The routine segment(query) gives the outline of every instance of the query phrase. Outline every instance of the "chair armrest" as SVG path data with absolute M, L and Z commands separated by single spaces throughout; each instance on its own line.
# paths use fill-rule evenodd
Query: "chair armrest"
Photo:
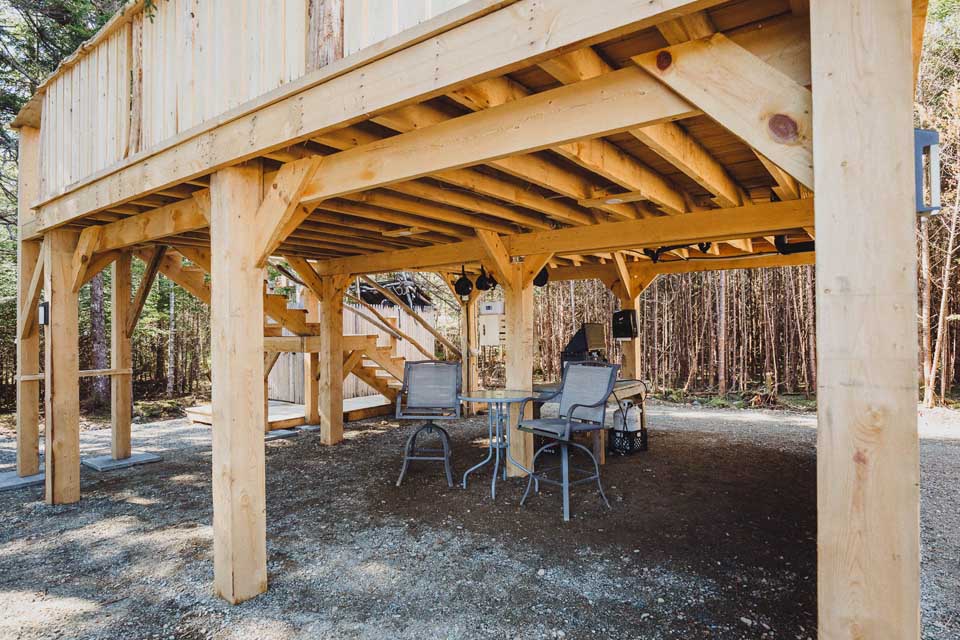
M 609 396 L 598 403 L 588 404 L 573 404 L 568 410 L 566 417 L 566 438 L 569 439 L 572 430 L 571 426 L 574 418 L 573 413 L 580 408 L 592 408 L 603 407 L 603 417 L 600 423 L 602 429 L 605 421 L 606 408 Z
M 560 390 L 558 390 L 549 395 L 545 396 L 540 395 L 534 396 L 530 396 L 522 400 L 519 411 L 520 421 L 522 423 L 522 417 L 525 413 L 526 405 L 530 402 L 535 402 L 539 401 L 542 402 L 554 398 L 560 394 Z

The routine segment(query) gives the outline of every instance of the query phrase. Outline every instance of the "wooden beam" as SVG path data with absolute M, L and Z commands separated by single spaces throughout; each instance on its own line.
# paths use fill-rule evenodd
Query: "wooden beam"
M 270 374 L 274 367 L 280 356 L 280 352 L 268 352 L 264 354 L 264 382 L 268 383 Z M 267 406 L 267 411 L 269 410 L 269 406 Z
M 495 233 L 478 229 L 477 237 L 484 250 L 485 256 L 483 260 L 488 269 L 505 289 L 516 287 L 521 283 L 513 279 L 516 274 L 510 256 L 499 235 Z
M 577 44 L 588 45 L 647 28 L 661 21 L 665 12 L 677 16 L 718 4 L 723 0 L 665 0 L 654 3 L 638 3 L 634 0 L 608 0 L 598 5 L 575 0 L 554 0 L 547 5 L 535 0 L 521 0 L 502 10 L 494 11 L 439 34 L 434 31 L 402 49 L 385 56 L 382 48 L 372 55 L 384 56 L 373 60 L 360 56 L 327 66 L 210 122 L 203 131 L 192 130 L 161 146 L 153 147 L 41 204 L 41 220 L 31 226 L 31 234 L 66 223 L 75 218 L 124 203 L 138 196 L 202 176 L 223 167 L 279 149 L 401 105 L 420 102 L 481 78 L 507 73 L 528 66 Z M 504 34 L 525 34 L 504 47 Z M 503 5 L 498 2 L 484 8 L 482 13 Z M 361 96 L 363 100 L 343 100 L 344 96 Z M 440 47 L 445 52 L 441 59 L 435 54 Z
M 709 39 L 693 41 L 633 57 L 634 62 L 672 89 L 692 102 L 719 123 L 775 162 L 807 187 L 813 189 L 812 134 L 812 98 L 811 91 L 722 34 L 716 34 Z
M 149 294 L 167 248 L 161 245 L 154 248 L 147 263 L 137 291 L 132 304 L 130 308 L 126 328 L 126 333 L 127 337 L 132 337 L 146 301 Z
M 359 195 L 356 199 L 362 202 L 344 201 L 322 201 L 316 207 L 323 211 L 329 211 L 401 225 L 419 227 L 454 238 L 463 238 L 472 235 L 468 228 L 395 211 L 362 203 L 363 199 Z
M 639 69 L 631 67 L 571 86 L 561 87 L 522 99 L 333 155 L 326 159 L 323 173 L 314 178 L 302 200 L 307 204 L 416 178 L 426 175 L 519 154 L 527 153 L 583 139 L 607 135 L 639 126 L 688 116 L 696 112 L 687 102 L 662 86 Z M 511 131 L 509 136 L 500 135 L 506 126 Z
M 39 242 L 29 247 L 28 255 L 24 256 L 22 247 L 20 259 L 24 260 L 20 274 L 26 273 L 25 269 L 29 269 L 32 255 L 36 250 L 36 261 L 32 268 L 32 274 L 29 279 L 21 280 L 20 284 L 21 298 L 19 309 L 19 328 L 18 335 L 20 340 L 24 340 L 33 334 L 36 327 L 36 315 L 43 288 L 44 264 L 39 258 L 41 247 Z
M 258 254 L 257 264 L 262 267 L 280 245 L 310 214 L 312 208 L 300 206 L 300 201 L 306 186 L 315 175 L 320 167 L 323 157 L 314 156 L 284 164 L 271 181 L 256 216 L 256 223 L 264 234 L 262 244 Z
M 360 350 L 350 350 L 344 358 L 343 369 L 343 379 L 345 380 L 358 366 L 362 366 L 362 361 L 364 357 L 364 351 Z
M 408 315 L 424 328 L 454 354 L 458 359 L 462 355 L 459 349 L 454 345 L 441 333 L 394 293 L 381 285 L 371 278 L 364 275 L 362 279 L 373 287 L 380 293 L 394 304 L 405 311 Z
M 86 227 L 80 235 L 76 251 L 73 257 L 73 262 L 72 266 L 73 274 L 72 278 L 74 291 L 78 291 L 85 279 L 87 268 L 100 240 L 101 227 Z
M 590 213 L 556 198 L 547 198 L 519 184 L 511 182 L 470 169 L 458 169 L 433 174 L 431 178 L 440 182 L 478 193 L 539 212 L 555 220 L 573 224 L 590 224 L 594 222 Z M 349 149 L 382 140 L 383 137 L 355 127 L 348 127 L 319 138 L 320 143 L 342 150 Z M 396 112 L 390 112 L 390 119 L 378 118 L 378 122 L 390 128 L 404 133 L 449 119 L 449 115 L 441 111 L 428 119 L 396 118 Z M 588 190 L 584 181 L 578 177 L 576 186 L 572 192 L 565 189 L 562 182 L 552 181 L 549 186 L 555 192 L 577 198 L 584 195 Z M 529 165 L 530 171 L 522 175 L 526 178 L 535 178 L 536 159 L 525 160 Z M 509 168 L 502 163 L 495 162 L 490 165 L 505 170 L 509 173 L 516 173 L 516 163 L 510 163 Z M 410 184 L 423 185 L 423 181 L 390 185 L 390 189 L 399 190 Z M 459 205 L 463 208 L 472 208 L 462 201 Z M 416 115 L 420 118 L 424 112 L 420 109 Z M 456 190 L 446 193 L 461 193 Z M 403 115 L 411 115 L 407 111 Z
M 211 303 L 211 288 L 201 271 L 188 269 L 183 266 L 181 257 L 178 253 L 167 250 L 160 262 L 159 272 L 177 284 L 199 300 L 207 304 Z M 150 249 L 143 249 L 135 252 L 138 257 L 146 263 L 150 261 L 152 254 Z
M 318 378 L 320 429 L 320 438 L 322 443 L 328 445 L 337 444 L 343 440 L 343 357 L 344 348 L 343 325 L 343 294 L 351 279 L 348 274 L 323 278 L 319 297 L 319 311 L 321 323 Z
M 552 259 L 554 254 L 550 251 L 545 253 L 535 254 L 525 256 L 522 263 L 521 276 L 519 287 L 525 288 L 533 283 L 533 281 L 539 273 L 548 263 Z
M 132 359 L 130 335 L 127 331 L 131 309 L 131 253 L 125 252 L 114 263 L 111 281 L 111 366 L 131 373 L 111 375 L 111 453 L 114 460 L 129 458 L 131 454 L 131 430 L 133 401 L 132 388 Z
M 267 418 L 265 406 L 262 270 L 255 265 L 253 257 L 261 246 L 262 238 L 254 221 L 261 200 L 262 174 L 259 163 L 222 170 L 213 175 L 211 182 L 211 253 L 217 257 L 212 264 L 214 282 L 211 321 L 213 444 L 213 500 L 214 592 L 234 605 L 255 596 L 267 589 L 264 426 Z
M 633 286 L 633 278 L 629 270 L 622 251 L 618 251 L 613 253 L 614 265 L 616 273 L 623 291 L 622 299 L 632 300 L 638 296 Z
M 359 195 L 364 202 L 385 208 L 404 212 L 470 228 L 481 228 L 503 233 L 513 233 L 518 229 L 515 224 L 504 222 L 500 219 L 488 220 L 472 213 L 422 200 L 416 200 L 396 195 L 387 191 L 370 191 Z M 418 187 L 416 182 L 409 182 L 398 185 L 391 185 L 388 190 L 411 194 L 419 198 L 426 197 L 438 197 L 447 200 L 442 189 L 436 188 L 431 189 L 429 184 Z M 539 225 L 549 229 L 551 225 Z
M 375 316 L 375 318 L 381 326 L 380 328 L 392 334 L 393 336 L 408 342 L 428 359 L 434 359 L 436 354 L 430 351 L 417 340 L 394 325 L 390 321 L 396 319 L 385 317 L 375 306 L 371 305 L 362 299 L 346 294 L 347 299 L 363 307 Z M 369 316 L 364 316 L 369 322 L 375 319 Z M 348 307 L 355 313 L 360 313 L 358 310 Z
M 86 272 L 80 284 L 81 287 L 86 284 L 95 277 L 107 267 L 111 265 L 115 260 L 119 258 L 122 253 L 120 250 L 113 250 L 105 252 L 94 254 L 86 268 Z
M 318 383 L 320 362 L 318 353 L 307 353 L 303 355 L 304 377 L 304 409 L 306 424 L 317 425 L 322 424 L 319 410 L 319 396 L 320 392 Z M 308 287 L 303 293 L 304 306 L 308 310 L 305 318 L 307 322 L 315 323 L 320 321 L 319 294 Z
M 672 216 L 506 236 L 501 239 L 511 257 L 528 255 L 553 251 L 557 254 L 582 253 L 658 247 L 678 244 L 687 245 L 777 234 L 813 225 L 813 199 L 759 204 L 754 206 L 689 213 L 682 216 Z M 319 275 L 343 273 L 379 273 L 400 270 L 431 270 L 441 266 L 481 261 L 487 256 L 479 239 L 455 243 L 353 257 L 331 259 L 314 263 Z
M 778 185 L 772 189 L 781 200 L 788 200 L 800 198 L 801 188 L 796 179 L 774 163 L 761 153 L 754 150 L 756 156 L 764 166 Z
M 79 387 L 78 382 L 79 360 L 78 296 L 73 287 L 73 256 L 80 238 L 76 232 L 68 229 L 58 229 L 47 233 L 44 238 L 43 249 L 45 289 L 49 306 L 50 318 L 44 332 L 45 364 L 45 499 L 48 504 L 68 504 L 80 501 Z
M 818 408 L 817 450 L 818 622 L 820 638 L 890 638 L 916 640 L 921 636 L 920 603 L 919 448 L 917 426 L 917 369 L 918 357 L 914 179 L 907 167 L 913 150 L 913 81 L 910 9 L 908 0 L 886 0 L 868 3 L 815 0 L 811 2 L 812 66 L 814 70 L 813 127 L 816 179 Z M 763 152 L 805 183 L 792 167 Z M 864 43 L 870 43 L 870 55 L 863 55 Z
M 539 229 L 549 229 L 553 226 L 540 216 L 529 214 L 476 196 L 461 190 L 446 189 L 421 181 L 413 181 L 389 186 L 390 190 L 408 195 L 433 201 L 464 210 L 491 216 L 530 228 Z M 481 219 L 474 218 L 474 225 L 496 231 L 495 227 L 488 225 Z
M 690 135 L 678 125 L 673 123 L 661 123 L 631 130 L 630 133 L 715 196 L 720 207 L 738 206 L 743 203 L 742 190 L 731 179 L 722 165 Z M 586 47 L 541 63 L 542 68 L 564 84 L 571 84 L 612 72 L 614 68 L 606 63 L 592 48 Z M 678 23 L 684 36 L 694 32 L 699 37 L 711 34 L 702 32 L 712 28 L 708 17 L 700 13 L 658 25 L 662 32 L 666 24 Z M 646 199 L 645 191 L 627 188 L 638 199 Z M 598 203 L 593 199 L 579 203 L 584 206 L 593 206 Z
M 39 421 L 40 383 L 36 380 L 24 380 L 23 376 L 40 374 L 40 336 L 36 316 L 40 293 L 44 282 L 43 267 L 45 260 L 42 242 L 27 240 L 21 231 L 22 225 L 32 220 L 34 215 L 31 205 L 39 194 L 41 181 L 40 166 L 40 130 L 32 127 L 22 127 L 19 132 L 17 272 L 16 391 L 16 469 L 19 477 L 39 474 Z
M 561 145 L 551 148 L 555 153 L 627 189 L 644 193 L 647 199 L 658 204 L 670 213 L 680 213 L 686 211 L 683 195 L 658 174 L 632 156 L 623 152 L 616 146 L 602 139 L 589 139 Z M 530 94 L 526 89 L 507 77 L 486 80 L 454 93 L 451 97 L 467 107 L 488 109 L 522 99 Z M 637 212 L 632 207 L 609 207 L 610 213 L 631 219 L 638 217 Z M 513 162 L 532 162 L 534 159 L 514 158 Z M 577 78 L 574 82 L 587 78 Z
M 512 272 L 508 278 L 518 285 L 503 291 L 505 306 L 506 332 L 506 344 L 505 383 L 507 388 L 532 391 L 533 380 L 534 338 L 534 300 L 532 283 L 525 287 L 519 286 L 522 280 L 522 264 L 509 264 Z M 511 456 L 529 470 L 533 467 L 534 446 L 532 434 L 517 430 L 517 425 L 520 420 L 519 405 L 514 404 L 510 406 L 509 430 Z M 524 471 L 508 461 L 507 468 L 508 475 L 515 477 L 526 475 Z M 532 406 L 528 405 L 524 418 L 532 418 Z
M 207 215 L 209 214 L 210 200 L 209 190 L 205 189 L 194 193 L 192 197 L 108 224 L 97 227 L 100 231 L 94 252 L 103 252 L 127 248 L 131 246 L 155 241 L 164 238 L 208 227 Z

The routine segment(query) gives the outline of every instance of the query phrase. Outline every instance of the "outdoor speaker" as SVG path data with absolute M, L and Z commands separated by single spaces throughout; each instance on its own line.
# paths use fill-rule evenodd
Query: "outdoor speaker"
M 614 339 L 619 340 L 627 340 L 636 338 L 638 334 L 636 311 L 628 309 L 615 312 L 612 317 L 612 330 Z

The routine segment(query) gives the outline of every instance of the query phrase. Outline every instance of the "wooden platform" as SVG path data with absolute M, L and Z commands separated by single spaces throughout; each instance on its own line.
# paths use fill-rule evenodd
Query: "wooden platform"
M 354 421 L 377 416 L 391 414 L 394 405 L 381 395 L 374 395 L 347 399 L 344 400 L 344 421 Z M 304 411 L 304 405 L 278 401 L 269 401 L 269 412 L 270 430 L 287 429 L 305 424 Z M 212 414 L 211 405 L 207 404 L 186 409 L 187 415 L 193 424 L 212 424 Z

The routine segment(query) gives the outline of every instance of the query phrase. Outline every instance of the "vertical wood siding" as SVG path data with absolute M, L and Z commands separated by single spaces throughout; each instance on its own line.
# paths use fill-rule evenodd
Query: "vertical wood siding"
M 465 3 L 469 0 L 349 0 L 344 7 L 344 53 L 348 55 L 374 44 Z
M 156 9 L 150 17 L 138 12 L 91 45 L 43 87 L 41 199 L 46 199 L 132 155 L 155 146 L 304 75 L 308 71 L 340 55 L 339 41 L 331 48 L 332 30 L 341 28 L 337 18 L 342 10 L 343 54 L 353 53 L 453 8 L 468 0 L 156 0 Z

